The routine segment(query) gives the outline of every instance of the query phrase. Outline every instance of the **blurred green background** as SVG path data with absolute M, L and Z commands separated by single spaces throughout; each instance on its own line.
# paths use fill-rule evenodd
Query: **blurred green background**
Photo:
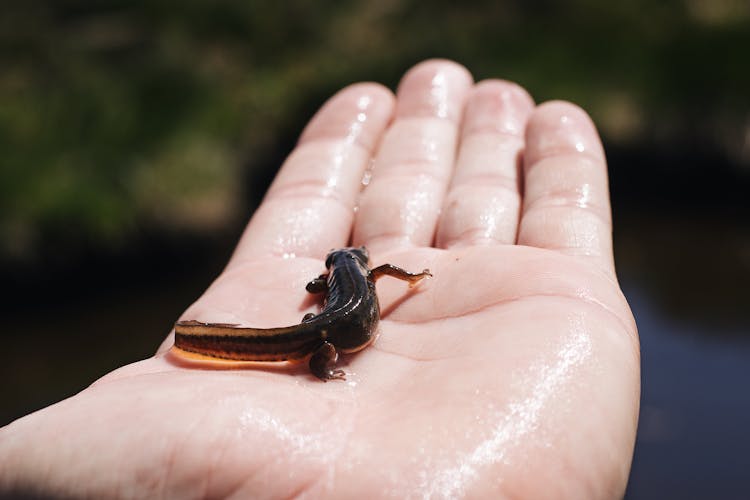
M 243 226 L 307 120 L 326 98 L 347 83 L 373 79 L 394 88 L 405 69 L 427 57 L 448 57 L 467 65 L 476 78 L 501 77 L 523 84 L 537 100 L 570 99 L 589 111 L 601 130 L 610 161 L 618 271 L 639 322 L 644 350 L 644 390 L 639 438 L 628 497 L 657 498 L 676 490 L 681 498 L 746 496 L 741 475 L 748 469 L 750 353 L 750 224 L 750 63 L 750 4 L 745 0 L 632 1 L 615 4 L 593 1 L 482 1 L 466 2 L 398 0 L 256 2 L 252 1 L 72 1 L 4 0 L 0 8 L 0 250 L 4 359 L 0 369 L 0 424 L 70 395 L 114 367 L 150 355 L 180 313 L 219 272 Z

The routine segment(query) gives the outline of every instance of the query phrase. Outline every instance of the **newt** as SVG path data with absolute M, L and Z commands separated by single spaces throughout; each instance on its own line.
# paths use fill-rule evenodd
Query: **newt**
M 275 328 L 254 328 L 222 323 L 204 323 L 193 320 L 179 321 L 175 324 L 175 344 L 173 350 L 177 355 L 197 355 L 207 359 L 242 361 L 301 361 L 309 358 L 309 368 L 312 374 L 322 380 L 345 379 L 345 371 L 335 368 L 339 353 L 352 353 L 362 350 L 374 341 L 380 317 L 380 311 L 375 284 L 379 278 L 386 275 L 409 282 L 410 287 L 433 274 L 427 269 L 415 274 L 393 265 L 385 264 L 369 269 L 369 252 L 363 247 L 332 250 L 326 257 L 325 266 L 327 271 L 305 285 L 308 293 L 325 293 L 323 307 L 319 314 L 307 313 L 299 324 Z

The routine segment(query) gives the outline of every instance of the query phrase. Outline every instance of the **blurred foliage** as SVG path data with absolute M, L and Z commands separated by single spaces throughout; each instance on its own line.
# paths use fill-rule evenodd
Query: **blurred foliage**
M 568 2 L 488 0 L 469 2 L 393 0 L 259 2 L 236 0 L 182 1 L 4 0 L 0 11 L 0 256 L 27 259 L 75 241 L 117 248 L 144 226 L 173 231 L 211 231 L 244 217 L 242 209 L 251 204 L 239 179 L 251 178 L 259 160 L 283 138 L 293 137 L 325 97 L 345 84 L 364 79 L 381 81 L 393 87 L 404 70 L 425 57 L 450 57 L 468 66 L 477 78 L 502 77 L 524 84 L 536 99 L 565 98 L 588 108 L 611 143 L 629 145 L 676 145 L 696 142 L 727 156 L 739 169 L 750 166 L 750 65 L 746 64 L 750 41 L 750 4 L 744 0 L 681 0 L 608 3 L 586 0 Z

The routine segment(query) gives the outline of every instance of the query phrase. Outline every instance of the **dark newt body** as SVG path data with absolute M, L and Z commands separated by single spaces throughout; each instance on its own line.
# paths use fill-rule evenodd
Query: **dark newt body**
M 415 275 L 393 265 L 386 264 L 373 269 L 368 268 L 368 253 L 364 247 L 335 250 L 329 253 L 325 264 L 328 272 L 311 281 L 306 288 L 310 293 L 325 293 L 324 305 L 320 314 L 307 314 L 300 324 L 286 327 L 264 329 L 240 327 L 235 325 L 189 321 L 178 321 L 175 325 L 175 350 L 217 359 L 243 361 L 291 361 L 304 359 L 310 356 L 310 371 L 322 380 L 344 378 L 344 371 L 334 368 L 339 352 L 356 352 L 373 342 L 380 315 L 375 283 L 380 276 L 387 275 L 407 281 L 412 285 L 431 275 L 427 269 Z

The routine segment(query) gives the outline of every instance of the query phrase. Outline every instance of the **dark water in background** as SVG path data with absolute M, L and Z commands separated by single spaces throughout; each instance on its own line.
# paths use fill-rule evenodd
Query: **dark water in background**
M 669 316 L 655 306 L 650 295 L 636 284 L 624 283 L 624 289 L 639 325 L 642 351 L 642 392 L 640 417 L 636 448 L 627 497 L 633 499 L 660 499 L 669 498 L 692 499 L 750 499 L 750 367 L 750 328 L 737 326 L 735 330 L 694 323 Z

